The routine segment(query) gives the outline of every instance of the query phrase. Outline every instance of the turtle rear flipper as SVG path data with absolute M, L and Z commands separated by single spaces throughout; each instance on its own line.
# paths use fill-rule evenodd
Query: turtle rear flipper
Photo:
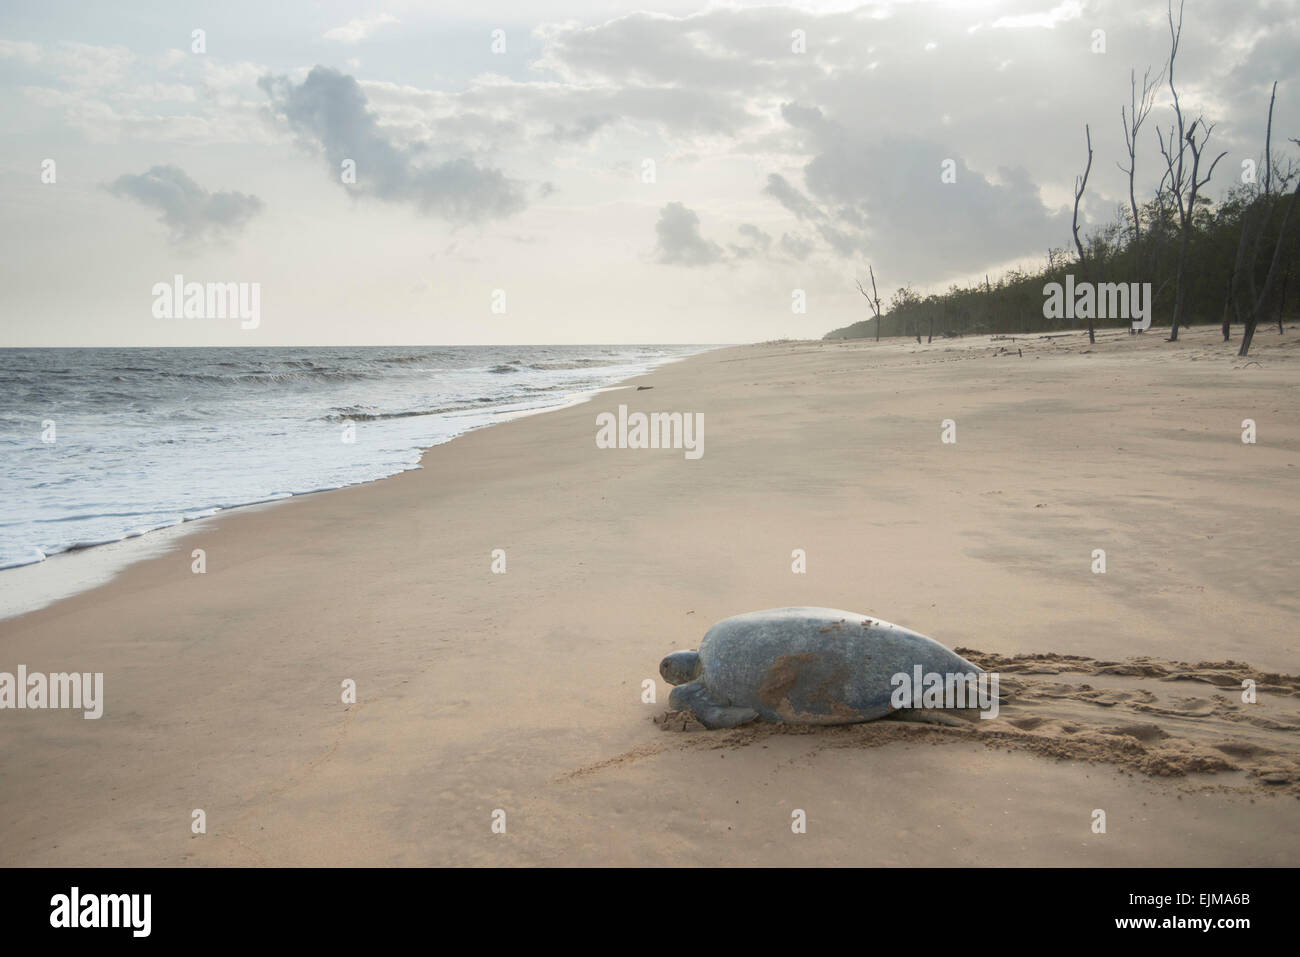
M 711 730 L 733 728 L 756 720 L 760 713 L 750 708 L 720 705 L 709 696 L 707 688 L 697 680 L 689 683 L 675 687 L 670 694 L 669 704 L 672 709 L 690 711 L 702 725 Z

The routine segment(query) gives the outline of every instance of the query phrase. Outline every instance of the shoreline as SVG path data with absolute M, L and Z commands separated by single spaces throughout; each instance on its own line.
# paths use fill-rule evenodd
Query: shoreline
M 188 542 L 207 551 L 207 573 L 191 574 L 188 554 L 139 561 L 105 585 L 0 624 L 0 670 L 104 672 L 104 714 L 0 712 L 0 747 L 24 773 L 0 778 L 0 863 L 12 865 L 735 865 L 1289 865 L 1300 846 L 1291 826 L 1300 779 L 1300 688 L 1290 692 L 1298 607 L 1287 584 L 1300 508 L 1291 491 L 1300 461 L 1300 426 L 1286 413 L 1299 393 L 1300 337 L 1259 338 L 1248 369 L 1226 354 L 1214 330 L 1196 326 L 1179 343 L 1025 338 L 1009 356 L 998 342 L 806 341 L 719 348 L 623 381 L 621 395 L 471 432 L 425 450 L 418 469 L 252 514 L 214 515 Z M 694 647 L 709 624 L 736 613 L 786 605 L 840 607 L 896 622 L 996 665 L 1014 695 L 981 736 L 890 721 L 830 729 L 750 727 L 731 732 L 678 732 L 662 723 L 669 689 L 656 675 L 663 654 Z M 694 462 L 675 450 L 596 448 L 597 416 L 625 402 L 633 411 L 704 413 L 706 453 Z M 1260 711 L 1235 702 L 1243 673 L 1259 679 Z M 1258 420 L 1258 445 L 1239 441 L 1244 417 Z M 807 811 L 807 834 L 791 835 L 791 809 Z M 1089 571 L 1093 548 L 1107 550 L 1106 574 Z M 940 442 L 942 420 L 956 420 L 957 444 Z M 1091 831 L 1096 808 L 1108 813 L 1108 834 Z M 193 810 L 206 812 L 207 833 L 190 832 Z M 792 573 L 792 549 L 806 551 L 806 573 Z M 340 700 L 341 682 L 356 681 L 356 703 Z M 492 832 L 494 810 L 506 812 L 507 833 Z
M 0 621 L 15 618 L 108 583 L 132 564 L 171 553 L 198 523 L 233 513 L 266 508 L 295 499 L 383 481 L 407 471 L 418 471 L 429 448 L 450 443 L 471 432 L 494 427 L 516 419 L 559 410 L 590 401 L 601 393 L 624 388 L 622 379 L 613 384 L 574 391 L 553 405 L 497 412 L 498 419 L 468 428 L 444 441 L 422 448 L 416 464 L 384 476 L 341 485 L 279 495 L 272 498 L 213 509 L 207 513 L 112 540 L 79 545 L 48 554 L 40 560 L 0 568 Z M 657 364 L 654 368 L 682 361 L 686 357 L 671 357 Z M 728 347 L 706 347 L 705 352 Z

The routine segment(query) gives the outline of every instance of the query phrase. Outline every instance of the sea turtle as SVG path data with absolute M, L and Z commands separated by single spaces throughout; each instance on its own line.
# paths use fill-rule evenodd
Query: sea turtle
M 894 676 L 924 674 L 979 676 L 983 671 L 932 639 L 902 627 L 856 613 L 819 607 L 787 607 L 741 614 L 715 623 L 705 634 L 697 651 L 674 651 L 662 660 L 659 673 L 674 687 L 669 698 L 670 707 L 692 713 L 707 729 L 730 728 L 755 720 L 804 724 L 843 724 L 869 721 L 889 715 L 896 710 L 891 698 L 898 684 Z M 920 712 L 900 713 L 899 717 L 920 717 Z

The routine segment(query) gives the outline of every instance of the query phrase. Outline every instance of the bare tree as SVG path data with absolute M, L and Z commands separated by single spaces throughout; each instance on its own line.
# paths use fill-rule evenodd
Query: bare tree
M 1258 322 L 1271 311 L 1282 268 L 1281 264 L 1288 235 L 1288 228 L 1300 196 L 1300 175 L 1289 202 L 1285 203 L 1285 209 L 1274 245 L 1263 287 L 1257 290 L 1254 278 L 1257 248 L 1273 205 L 1268 195 L 1257 198 L 1243 214 L 1243 231 L 1234 267 L 1230 300 L 1237 317 L 1243 324 L 1243 336 L 1238 355 L 1245 357 L 1248 353 Z M 1271 108 L 1270 104 L 1270 128 L 1268 141 L 1271 149 Z M 1293 143 L 1300 147 L 1300 139 L 1292 139 Z M 1271 190 L 1271 171 L 1268 185 Z
M 1272 88 L 1267 119 L 1264 158 L 1264 171 L 1261 190 L 1256 192 L 1242 212 L 1240 239 L 1233 270 L 1230 276 L 1225 300 L 1222 333 L 1225 343 L 1230 337 L 1230 324 L 1236 307 L 1235 298 L 1241 290 L 1238 286 L 1248 282 L 1250 298 L 1252 305 L 1258 294 L 1255 279 L 1255 268 L 1259 255 L 1259 246 L 1268 220 L 1272 214 L 1272 207 L 1268 200 L 1271 194 L 1272 179 L 1271 132 L 1277 85 L 1276 80 Z M 1279 328 L 1281 331 L 1281 319 L 1279 310 Z
M 1180 0 L 1178 19 L 1176 27 L 1173 19 L 1172 0 L 1169 0 L 1168 12 L 1171 38 L 1171 50 L 1166 69 L 1168 84 L 1172 97 L 1176 123 L 1171 126 L 1170 135 L 1171 147 L 1174 140 L 1174 131 L 1176 127 L 1178 151 L 1176 164 L 1165 147 L 1164 139 L 1157 128 L 1157 137 L 1160 142 L 1161 152 L 1165 156 L 1167 168 L 1157 192 L 1162 190 L 1167 179 L 1169 183 L 1169 189 L 1179 203 L 1180 223 L 1182 210 L 1181 199 L 1185 183 L 1185 177 L 1183 168 L 1185 131 L 1184 121 L 1174 80 L 1174 69 L 1181 35 L 1183 0 Z
M 1271 194 L 1272 174 L 1271 145 L 1271 128 L 1278 82 L 1275 80 L 1271 92 L 1266 129 L 1264 164 L 1263 190 L 1265 197 Z
M 1089 126 L 1085 123 L 1085 130 L 1087 146 L 1087 163 L 1083 175 L 1075 179 L 1073 222 L 1072 231 L 1081 269 L 1087 278 L 1085 254 L 1080 240 L 1078 220 L 1079 204 L 1085 190 L 1093 158 Z M 1090 343 L 1095 343 L 1095 335 L 1093 318 L 1090 310 L 1088 318 L 1088 330 Z
M 1160 149 L 1166 163 L 1166 170 L 1157 191 L 1158 196 L 1167 189 L 1177 208 L 1181 236 L 1187 230 L 1187 219 L 1184 209 L 1184 196 L 1187 186 L 1184 167 L 1185 149 L 1185 135 L 1184 120 L 1174 80 L 1176 58 L 1180 41 L 1183 13 L 1183 0 L 1180 0 L 1177 24 L 1175 24 L 1172 7 L 1172 0 L 1168 0 L 1168 18 L 1171 40 L 1171 50 L 1166 70 L 1175 116 L 1175 123 L 1171 125 L 1168 146 L 1158 128 L 1157 133 Z M 1170 340 L 1176 340 L 1182 302 L 1183 280 L 1183 264 L 1180 245 L 1180 257 L 1178 263 L 1174 315 Z M 1174 156 L 1175 145 L 1178 152 Z
M 1283 316 L 1283 311 L 1285 306 L 1288 289 L 1292 273 L 1292 264 L 1289 263 L 1286 272 L 1283 277 L 1281 292 L 1278 303 L 1276 313 L 1276 318 L 1279 335 L 1284 335 Z
M 1277 86 L 1277 80 L 1272 86 L 1266 131 L 1264 160 L 1265 166 L 1263 181 L 1263 193 L 1267 198 L 1271 195 L 1272 176 L 1273 172 L 1271 153 L 1271 129 Z M 1277 305 L 1276 318 L 1279 334 L 1284 334 L 1282 315 L 1292 267 L 1288 264 L 1287 272 L 1283 276 L 1281 293 Z M 1286 188 L 1284 183 L 1282 190 Z
M 1135 256 L 1140 245 L 1141 233 L 1140 216 L 1135 194 L 1135 178 L 1137 143 L 1140 130 L 1153 106 L 1158 85 L 1164 74 L 1164 68 L 1153 78 L 1149 67 L 1144 73 L 1141 94 L 1137 90 L 1135 69 L 1131 69 L 1130 83 L 1131 87 L 1131 100 L 1129 108 L 1121 107 L 1121 114 L 1129 163 L 1127 167 L 1117 162 L 1117 166 L 1128 175 L 1130 209 L 1133 223 Z
M 860 281 L 856 281 L 857 287 L 864 297 L 866 297 L 873 311 L 874 316 L 876 320 L 876 340 L 878 343 L 880 336 L 881 317 L 880 308 L 880 301 L 877 292 L 873 268 L 869 266 L 872 288 L 872 294 L 868 296 Z
M 1121 115 L 1129 166 L 1116 162 L 1119 169 L 1127 174 L 1133 233 L 1132 245 L 1133 253 L 1133 280 L 1138 281 L 1142 265 L 1141 222 L 1139 208 L 1136 202 L 1135 179 L 1137 143 L 1140 130 L 1153 107 L 1156 93 L 1164 72 L 1164 67 L 1153 77 L 1149 67 L 1145 71 L 1140 95 L 1137 88 L 1135 68 L 1130 70 L 1130 104 L 1128 108 L 1121 106 Z M 1130 323 L 1128 331 L 1131 336 L 1136 332 Z
M 1225 297 L 1222 315 L 1221 331 L 1224 343 L 1230 340 L 1231 313 L 1233 296 L 1233 279 L 1239 266 L 1234 263 L 1234 268 L 1227 281 L 1225 291 Z M 1241 254 L 1241 245 L 1239 241 L 1238 259 Z
M 1288 226 L 1300 195 L 1300 178 L 1286 208 L 1274 247 L 1273 254 L 1263 288 L 1253 303 L 1250 313 L 1244 317 L 1244 327 L 1242 343 L 1238 355 L 1244 357 L 1248 353 L 1258 321 L 1265 315 L 1271 304 L 1273 291 L 1277 284 L 1280 262 L 1282 258 Z M 1299 146 L 1300 140 L 1293 140 Z
M 1211 179 L 1214 168 L 1227 152 L 1222 153 L 1212 162 L 1204 179 L 1199 178 L 1201 159 L 1213 129 L 1199 117 L 1186 126 L 1174 80 L 1174 69 L 1181 35 L 1183 4 L 1181 0 L 1176 23 L 1170 0 L 1168 13 L 1171 41 L 1171 51 L 1167 68 L 1168 82 L 1172 97 L 1175 116 L 1167 141 L 1157 129 L 1157 136 L 1166 165 L 1166 171 L 1161 181 L 1161 189 L 1168 181 L 1168 189 L 1176 204 L 1179 219 L 1180 239 L 1176 271 L 1175 301 L 1169 341 L 1176 341 L 1185 306 L 1187 252 L 1190 244 L 1197 194 Z M 1186 166 L 1186 156 L 1189 151 L 1193 155 L 1190 172 Z M 1198 124 L 1203 130 L 1199 144 L 1196 139 Z

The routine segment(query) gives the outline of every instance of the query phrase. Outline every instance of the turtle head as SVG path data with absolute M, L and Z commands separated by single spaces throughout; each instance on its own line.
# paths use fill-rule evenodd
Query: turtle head
M 698 652 L 694 651 L 677 651 L 666 656 L 661 662 L 659 669 L 661 676 L 671 685 L 681 685 L 692 681 L 698 677 L 701 671 L 701 664 Z

